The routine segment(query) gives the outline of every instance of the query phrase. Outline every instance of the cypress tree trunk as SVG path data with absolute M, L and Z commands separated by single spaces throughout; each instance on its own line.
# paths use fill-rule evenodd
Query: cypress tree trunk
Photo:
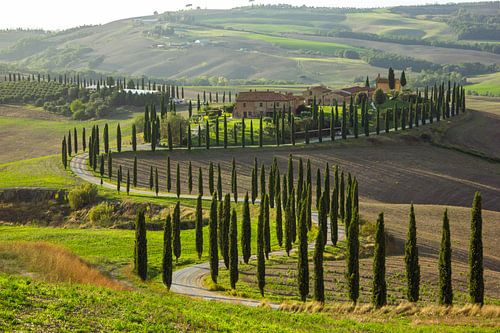
M 374 256 L 373 267 L 373 279 L 372 302 L 373 305 L 378 308 L 387 305 L 387 290 L 385 276 L 385 238 L 384 221 L 384 217 L 383 213 L 380 213 L 377 220 L 375 238 Z
M 452 282 L 451 252 L 451 242 L 450 229 L 447 211 L 446 209 L 443 216 L 442 237 L 440 246 L 439 265 L 438 263 L 439 275 L 439 304 L 444 305 L 452 305 L 453 301 Z
M 276 195 L 276 234 L 278 243 L 281 248 L 283 244 L 283 228 L 282 213 L 281 196 L 279 190 Z
M 242 217 L 242 229 L 241 240 L 242 254 L 244 262 L 248 264 L 251 254 L 251 220 L 250 215 L 249 200 L 248 193 L 246 193 L 244 202 L 243 206 Z
M 476 191 L 471 212 L 471 229 L 469 251 L 469 294 L 471 303 L 480 304 L 484 304 L 484 291 L 483 268 L 483 256 L 482 233 L 482 198 L 480 193 Z
M 300 206 L 299 231 L 299 238 L 298 261 L 298 281 L 299 293 L 302 301 L 305 302 L 308 294 L 309 294 L 309 278 L 308 255 L 308 243 L 307 234 L 308 230 L 307 221 L 307 203 L 303 202 Z
M 229 228 L 229 260 L 230 280 L 231 288 L 234 289 L 236 288 L 236 284 L 238 280 L 238 255 L 237 232 L 237 218 L 235 209 L 233 208 L 231 216 L 231 220 Z
M 180 230 L 181 232 L 180 225 L 180 202 L 178 201 L 174 209 L 173 218 L 173 251 L 176 258 L 176 263 L 181 255 L 181 245 Z
M 164 284 L 167 288 L 167 290 L 170 290 L 172 279 L 172 231 L 171 216 L 168 214 L 164 228 L 163 249 L 162 275 L 162 279 Z
M 211 278 L 214 283 L 217 283 L 219 261 L 218 257 L 217 234 L 218 236 L 217 229 L 217 199 L 215 194 L 212 199 L 211 207 L 210 211 L 209 230 L 209 243 L 210 252 L 209 250 L 210 260 L 210 266 Z
M 195 232 L 196 242 L 196 250 L 198 255 L 198 259 L 201 259 L 202 254 L 203 250 L 203 219 L 202 200 L 201 196 L 198 196 L 197 200 L 196 213 L 196 223 L 195 228 L 196 228 Z
M 355 210 L 352 215 L 352 219 L 349 225 L 349 231 L 347 234 L 347 253 L 346 257 L 347 261 L 347 267 L 346 276 L 349 293 L 349 299 L 354 303 L 356 303 L 359 296 L 359 236 L 358 238 L 359 230 L 359 217 L 358 212 L 359 211 Z
M 261 204 L 260 209 L 260 213 L 258 219 L 258 224 L 257 247 L 257 277 L 259 289 L 262 296 L 264 296 L 265 278 L 265 256 L 264 227 L 264 220 L 263 207 Z
M 134 253 L 135 261 L 134 270 L 143 281 L 147 279 L 147 241 L 145 220 L 144 211 L 141 210 L 138 214 L 136 220 L 135 243 Z
M 411 206 L 409 221 L 409 228 L 407 236 L 407 240 L 405 246 L 405 264 L 406 268 L 407 288 L 407 295 L 408 301 L 413 302 L 417 302 L 419 298 L 420 269 L 418 258 L 418 251 L 416 235 L 416 224 L 413 203 Z

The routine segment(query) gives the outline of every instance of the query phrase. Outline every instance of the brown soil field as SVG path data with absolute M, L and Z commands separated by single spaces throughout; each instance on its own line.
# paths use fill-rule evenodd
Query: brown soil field
M 441 134 L 438 142 L 469 151 L 481 154 L 487 157 L 500 159 L 500 99 L 475 97 L 474 99 L 468 99 L 469 107 L 473 110 L 468 113 L 459 121 L 453 121 L 449 123 L 445 132 Z
M 231 161 L 234 155 L 237 161 L 238 177 L 238 185 L 240 196 L 251 188 L 251 171 L 255 157 L 269 169 L 273 159 L 276 158 L 282 173 L 286 171 L 289 153 L 293 155 L 295 162 L 301 157 L 304 161 L 310 158 L 313 170 L 313 184 L 315 184 L 316 167 L 324 170 L 326 161 L 331 165 L 337 165 L 346 172 L 350 172 L 358 178 L 360 195 L 367 199 L 388 203 L 410 203 L 464 206 L 470 206 L 475 191 L 481 191 L 483 195 L 483 205 L 485 209 L 500 211 L 500 164 L 491 162 L 453 150 L 435 147 L 411 138 L 398 137 L 393 140 L 381 137 L 367 139 L 356 142 L 315 145 L 306 147 L 233 150 L 214 149 L 193 151 L 189 153 L 181 151 L 138 152 L 139 186 L 148 188 L 150 167 L 158 168 L 160 180 L 160 188 L 165 189 L 167 156 L 171 157 L 172 186 L 175 193 L 175 178 L 176 162 L 180 163 L 182 193 L 187 193 L 188 162 L 192 161 L 193 171 L 194 193 L 197 193 L 197 171 L 200 166 L 203 171 L 205 189 L 208 185 L 208 165 L 210 161 L 221 163 L 223 176 L 223 191 L 230 191 Z M 132 169 L 134 152 L 114 154 L 113 162 L 115 169 L 122 164 L 125 175 L 127 168 Z M 297 162 L 294 170 L 297 172 Z

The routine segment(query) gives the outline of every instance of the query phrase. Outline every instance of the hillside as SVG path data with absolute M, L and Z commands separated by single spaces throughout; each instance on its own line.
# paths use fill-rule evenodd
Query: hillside
M 42 33 L 38 31 L 5 31 L 0 33 L 0 67 L 50 71 L 86 71 L 113 72 L 118 74 L 173 79 L 186 84 L 217 85 L 259 84 L 266 83 L 308 84 L 320 82 L 338 86 L 351 83 L 368 75 L 372 77 L 392 66 L 398 69 L 426 70 L 447 72 L 456 71 L 466 76 L 495 72 L 500 64 L 498 40 L 480 41 L 482 34 L 498 36 L 499 2 L 486 2 L 472 5 L 467 4 L 435 6 L 403 7 L 370 10 L 276 7 L 248 7 L 229 10 L 195 10 L 165 13 L 147 17 L 125 19 L 98 26 L 86 26 L 58 32 Z M 476 33 L 466 32 L 456 19 L 470 23 Z M 474 66 L 463 63 L 479 63 Z

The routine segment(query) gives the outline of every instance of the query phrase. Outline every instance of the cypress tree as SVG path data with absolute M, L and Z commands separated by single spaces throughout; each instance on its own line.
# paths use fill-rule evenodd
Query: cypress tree
M 263 206 L 261 204 L 260 209 L 261 213 L 259 214 L 258 221 L 257 249 L 257 277 L 259 289 L 262 296 L 264 296 L 265 278 L 265 253 L 264 230 L 264 218 L 262 210 L 263 210 Z
M 288 256 L 292 247 L 292 225 L 296 222 L 292 221 L 292 214 L 291 199 L 290 197 L 287 201 L 285 208 L 285 249 Z
M 188 186 L 189 194 L 193 193 L 192 192 L 193 183 L 192 172 L 192 165 L 191 161 L 189 161 L 188 170 Z
M 407 240 L 405 244 L 405 264 L 406 268 L 407 288 L 407 295 L 408 301 L 413 302 L 417 302 L 419 298 L 420 269 L 418 258 L 418 251 L 416 235 L 416 224 L 413 203 L 410 210 L 409 224 L 409 228 L 407 236 Z
M 227 118 L 224 114 L 224 148 L 227 148 L 228 142 L 228 137 L 227 122 Z
M 108 166 L 107 164 L 108 168 L 108 176 L 110 180 L 112 177 L 112 154 L 110 151 L 108 154 Z
M 217 199 L 215 195 L 213 195 L 212 200 L 210 212 L 209 227 L 209 244 L 210 266 L 211 278 L 213 283 L 217 283 L 219 261 L 218 256 L 218 249 L 217 240 L 218 236 L 217 227 Z
M 71 156 L 72 156 L 72 146 L 71 135 L 71 131 L 68 131 L 68 136 L 67 147 L 68 155 Z
M 181 247 L 180 230 L 181 232 L 180 225 L 181 221 L 180 220 L 180 202 L 178 201 L 174 209 L 173 218 L 173 252 L 176 258 L 176 263 L 181 255 Z
M 349 299 L 354 303 L 356 303 L 359 296 L 359 236 L 358 238 L 359 230 L 359 214 L 356 208 L 352 215 L 352 219 L 349 225 L 349 231 L 347 234 L 347 253 L 346 257 L 347 261 L 347 265 L 346 276 L 349 293 Z
M 241 145 L 244 149 L 246 143 L 245 140 L 245 117 L 243 116 L 241 124 Z
M 173 272 L 172 263 L 172 226 L 170 213 L 166 219 L 164 228 L 163 247 L 162 275 L 163 284 L 167 287 L 167 290 L 170 290 L 171 285 L 172 281 L 172 270 Z
M 199 167 L 198 178 L 198 194 L 199 196 L 203 196 L 203 180 L 202 171 L 201 167 Z
M 180 171 L 180 167 L 179 163 L 177 163 L 176 178 L 176 192 L 177 198 L 179 198 L 181 193 L 181 186 Z
M 118 168 L 117 181 L 117 191 L 120 192 L 121 182 L 121 165 L 119 169 Z
M 296 203 L 295 199 L 296 197 L 294 188 L 292 188 L 292 191 L 290 195 L 291 204 L 291 222 L 290 226 L 291 232 L 291 237 L 292 243 L 295 243 L 297 238 L 297 226 L 296 224 L 298 220 L 297 218 L 296 211 Z M 300 210 L 299 213 L 300 215 Z
M 154 181 L 153 166 L 150 166 L 149 184 L 149 186 L 150 191 L 152 191 L 154 186 Z
M 318 212 L 318 216 L 319 228 L 320 229 L 322 234 L 323 234 L 322 238 L 324 242 L 324 245 L 326 245 L 328 228 L 328 213 L 327 209 L 328 205 L 329 192 L 325 192 L 321 195 L 319 208 Z
M 146 227 L 144 211 L 142 210 L 138 212 L 136 223 L 135 237 L 134 258 L 134 270 L 143 281 L 147 279 L 147 244 Z
M 214 179 L 214 167 L 212 162 L 210 162 L 209 165 L 209 180 L 208 178 L 209 186 L 209 193 L 212 194 L 213 194 L 215 190 Z
M 299 158 L 298 172 L 297 187 L 297 194 L 299 198 L 300 196 L 301 198 L 303 189 L 304 183 L 304 176 L 303 163 L 302 158 Z
M 133 173 L 133 186 L 136 187 L 137 187 L 137 156 L 134 156 Z
M 307 208 L 305 202 L 300 205 L 299 232 L 299 238 L 298 261 L 298 281 L 299 293 L 302 301 L 305 302 L 309 291 L 309 278 L 308 255 L 308 243 L 307 234 L 308 230 L 307 221 Z
M 78 139 L 77 130 L 75 126 L 74 129 L 74 133 L 73 137 L 74 147 L 74 151 L 76 155 L 78 152 Z
M 159 190 L 158 172 L 158 171 L 157 167 L 156 169 L 155 167 L 155 192 L 156 196 L 158 196 Z M 120 171 L 120 175 L 121 177 L 121 173 Z M 121 169 L 121 166 L 120 167 Z
M 280 191 L 277 191 L 276 196 L 276 235 L 279 246 L 282 247 L 283 239 L 283 229 L 282 212 L 282 208 Z
M 127 174 L 126 187 L 126 192 L 128 196 L 130 192 L 130 173 L 128 168 L 127 170 Z M 102 177 L 101 178 L 102 180 Z
M 483 256 L 482 233 L 482 197 L 480 193 L 476 191 L 474 198 L 471 213 L 471 227 L 469 251 L 469 282 L 469 294 L 471 303 L 480 304 L 484 304 L 484 291 L 483 268 Z
M 202 254 L 203 250 L 203 220 L 202 201 L 202 197 L 199 195 L 197 199 L 196 214 L 196 223 L 195 228 L 196 228 L 195 232 L 196 242 L 196 250 L 198 255 L 198 259 L 201 259 Z
M 117 124 L 117 148 L 118 152 L 121 152 L 122 139 L 121 134 L 120 124 Z
M 326 163 L 325 170 L 324 187 L 324 191 L 326 194 L 325 201 L 326 199 L 326 204 L 325 208 L 326 210 L 326 214 L 328 215 L 330 207 L 330 172 L 329 163 Z M 327 237 L 325 235 L 325 241 Z
M 251 255 L 251 223 L 249 203 L 248 191 L 245 196 L 244 202 L 242 210 L 242 226 L 241 243 L 243 260 L 247 265 Z
M 62 162 L 65 169 L 67 168 L 67 151 L 66 138 L 64 137 L 62 141 L 62 148 L 61 152 L 62 156 Z
M 210 147 L 210 128 L 208 120 L 207 119 L 206 124 L 205 139 L 206 147 L 207 151 Z
M 85 153 L 86 149 L 86 131 L 84 126 L 82 129 L 82 144 L 83 150 Z
M 260 179 L 261 186 L 260 184 L 261 192 L 261 201 L 264 201 L 264 198 L 266 194 L 266 187 L 265 170 L 265 166 L 263 163 L 261 166 Z
M 234 201 L 236 204 L 238 201 L 238 197 L 237 178 L 237 172 L 236 165 L 234 157 L 233 156 L 232 165 L 232 189 Z
M 222 208 L 222 216 L 219 216 L 220 225 L 219 226 L 219 245 L 221 254 L 223 257 L 226 268 L 229 268 L 229 228 L 231 221 L 231 202 L 230 195 L 226 194 L 224 197 L 224 203 L 221 202 Z
M 137 150 L 137 144 L 136 131 L 136 127 L 134 123 L 132 126 L 132 148 L 134 152 Z
M 440 248 L 439 261 L 438 267 L 439 271 L 439 304 L 444 305 L 452 305 L 453 300 L 452 283 L 451 251 L 451 242 L 450 229 L 447 211 L 446 209 L 443 216 L 442 236 Z
M 268 185 L 269 199 L 269 203 L 271 208 L 274 208 L 275 192 L 274 194 L 275 184 L 275 177 L 274 179 L 276 169 L 277 167 L 275 163 L 277 163 L 275 158 L 272 167 L 271 165 L 271 169 L 269 173 Z
M 316 179 L 316 209 L 319 209 L 321 194 L 322 194 L 321 181 L 321 172 L 319 168 L 317 168 Z
M 217 192 L 219 201 L 223 200 L 222 199 L 222 183 L 221 168 L 220 163 L 218 163 L 217 168 L 217 174 L 218 172 L 217 179 Z
M 251 181 L 251 190 L 252 200 L 252 204 L 255 204 L 255 202 L 257 195 L 257 179 L 255 166 L 252 170 Z
M 192 146 L 192 140 L 191 125 L 192 124 L 188 123 L 187 132 L 187 146 L 188 150 L 191 150 Z
M 253 121 L 251 118 L 250 123 L 250 135 L 251 145 L 253 146 L 255 144 L 254 139 Z
M 262 147 L 263 145 L 263 118 L 261 113 L 260 115 L 260 120 L 259 137 L 259 147 Z
M 270 200 L 268 195 L 266 194 L 264 198 L 264 227 L 265 249 L 265 253 L 266 259 L 269 259 L 269 254 L 271 250 L 271 240 L 270 225 L 269 202 Z
M 338 239 L 338 207 L 339 209 L 338 200 L 338 188 L 336 184 L 334 184 L 334 188 L 332 192 L 332 196 L 330 202 L 330 210 L 329 214 L 330 216 L 330 227 L 331 239 L 332 245 L 336 246 Z
M 202 138 L 201 135 L 201 126 L 199 123 L 198 128 L 198 147 L 201 147 Z
M 167 157 L 167 191 L 170 192 L 171 190 L 172 185 L 171 176 L 171 168 L 170 157 Z
M 325 299 L 324 284 L 323 256 L 324 250 L 324 245 L 326 242 L 326 234 L 319 230 L 316 240 L 315 244 L 315 248 L 313 257 L 314 265 L 314 297 L 315 301 L 319 302 L 324 303 Z
M 293 163 L 292 156 L 290 153 L 288 161 L 288 195 L 290 195 L 293 187 L 294 185 L 294 180 L 293 167 Z
M 381 307 L 387 305 L 387 289 L 385 275 L 386 270 L 385 267 L 385 238 L 384 221 L 384 217 L 383 213 L 380 213 L 377 220 L 375 238 L 374 254 L 373 269 L 373 280 L 372 299 L 372 303 L 376 308 Z
M 107 153 L 109 152 L 109 130 L 107 122 L 104 127 L 103 135 L 104 137 L 104 152 Z
M 346 235 L 348 234 L 349 230 L 349 224 L 352 218 L 352 181 L 350 173 L 348 175 L 347 183 L 347 187 L 345 197 L 345 213 L 344 222 L 346 230 Z
M 237 232 L 237 217 L 235 209 L 233 208 L 231 216 L 231 220 L 229 228 L 229 260 L 230 280 L 231 288 L 234 289 L 236 288 L 236 284 L 238 280 L 238 255 Z
M 219 146 L 220 142 L 220 136 L 219 138 L 220 133 L 219 128 L 219 118 L 217 115 L 215 123 L 215 132 L 216 142 L 216 146 Z

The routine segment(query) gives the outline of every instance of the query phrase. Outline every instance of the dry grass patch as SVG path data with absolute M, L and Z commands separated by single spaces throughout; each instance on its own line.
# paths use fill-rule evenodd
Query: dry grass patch
M 16 272 L 26 275 L 35 276 L 50 282 L 62 282 L 86 284 L 105 287 L 115 290 L 123 290 L 127 289 L 124 285 L 106 276 L 72 253 L 63 247 L 45 242 L 31 242 L 18 241 L 14 242 L 4 242 L 0 243 L 0 270 L 13 272 L 11 266 L 15 266 L 17 270 L 21 269 L 23 272 Z M 8 260 L 13 261 L 9 266 Z

